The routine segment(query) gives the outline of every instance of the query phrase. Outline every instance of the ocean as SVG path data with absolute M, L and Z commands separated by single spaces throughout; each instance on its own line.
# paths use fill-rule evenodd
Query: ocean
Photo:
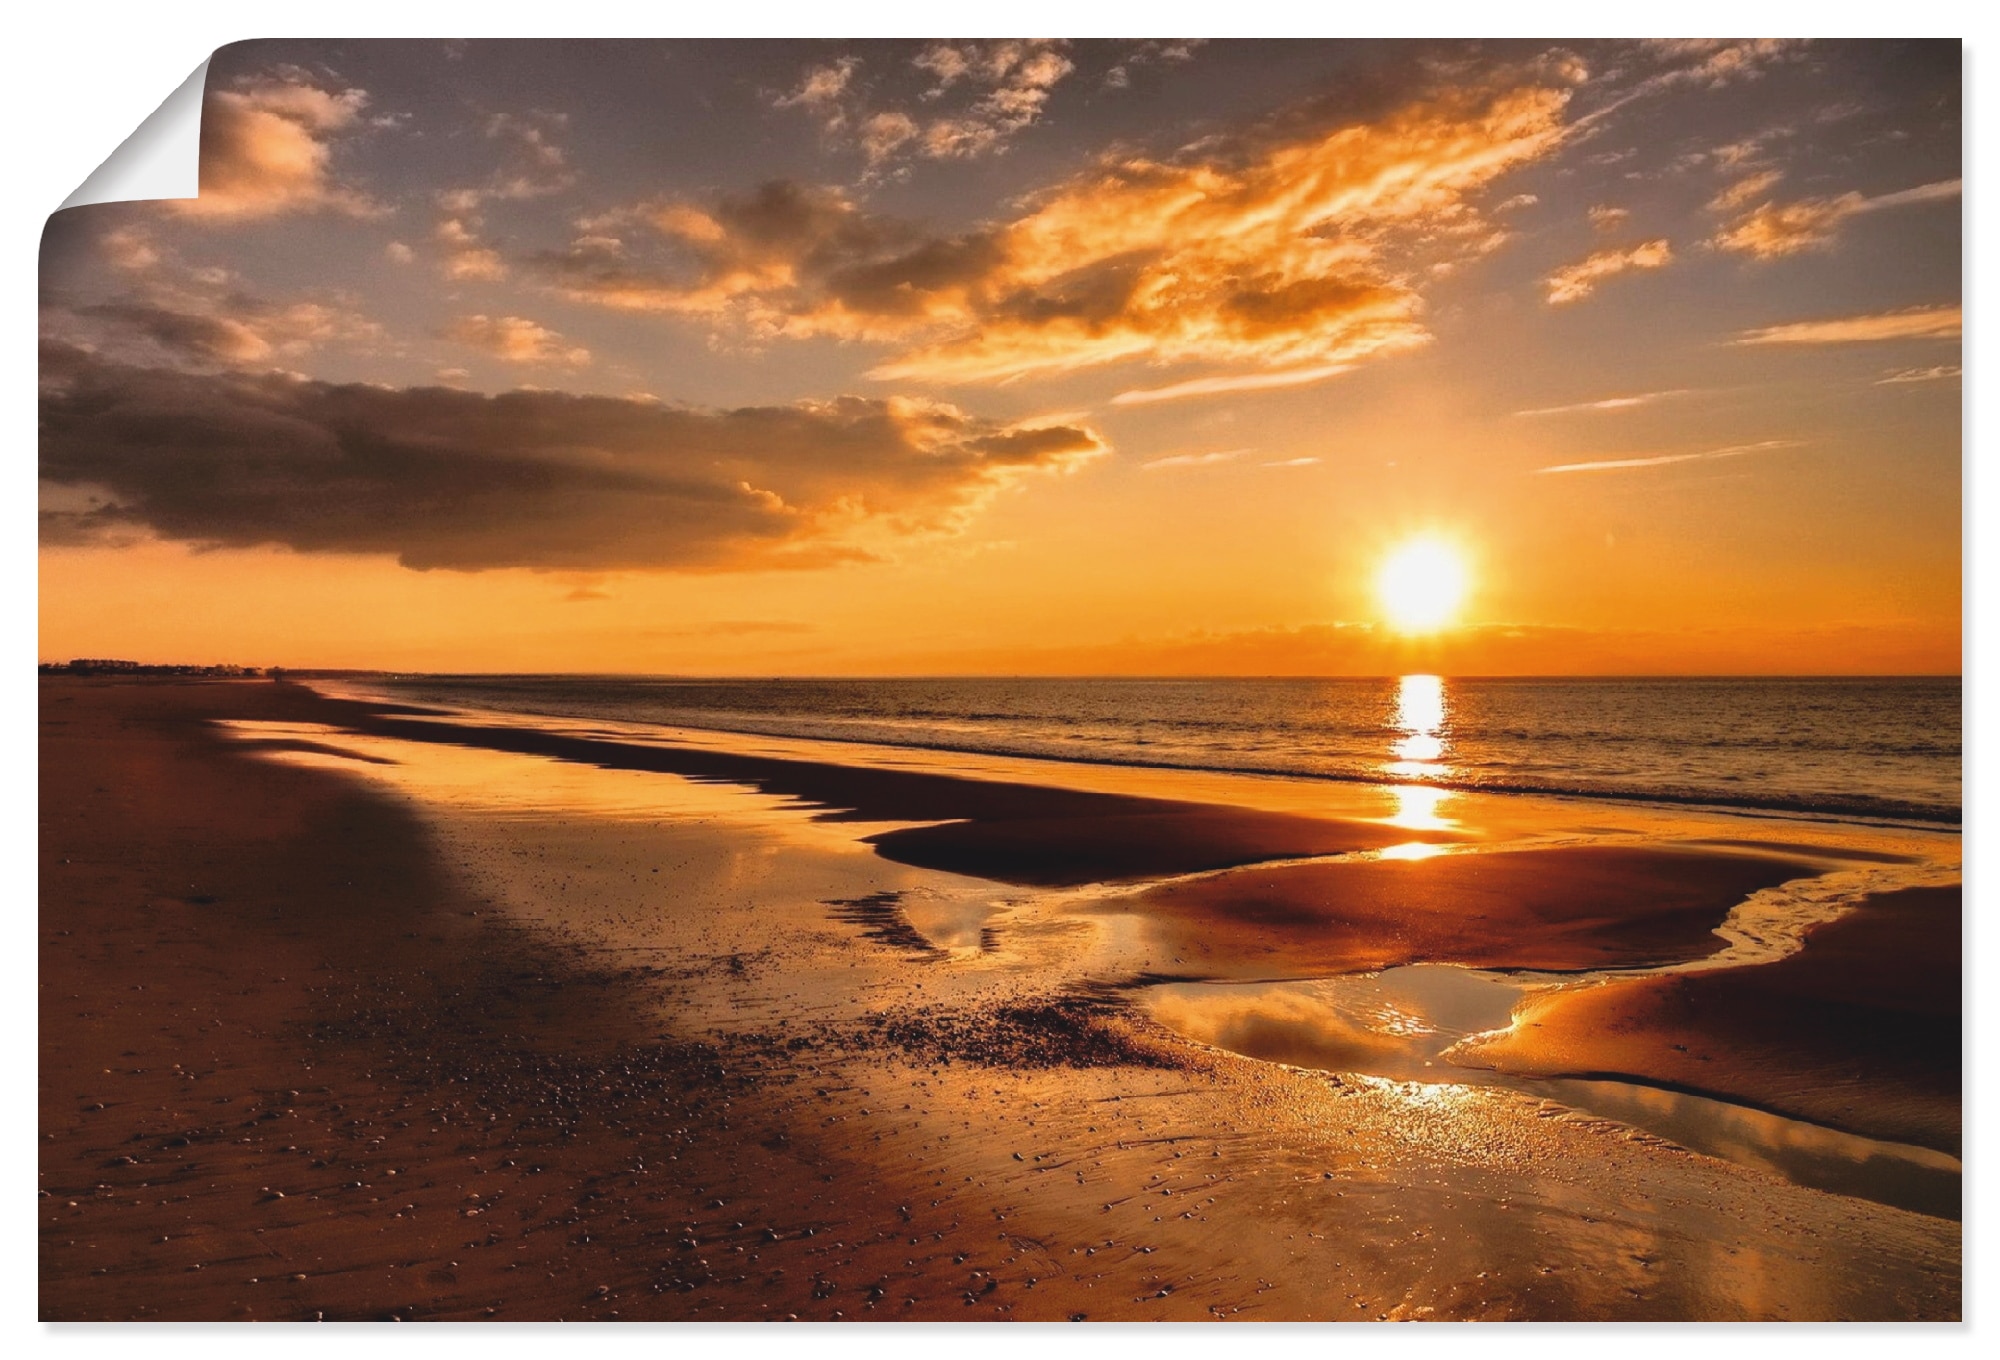
M 1954 825 L 1962 820 L 1962 684 L 1958 678 L 1458 679 L 1420 676 L 1380 679 L 707 679 L 542 675 L 381 677 L 357 686 L 400 701 L 454 708 L 1074 761 L 1664 803 L 1846 819 Z

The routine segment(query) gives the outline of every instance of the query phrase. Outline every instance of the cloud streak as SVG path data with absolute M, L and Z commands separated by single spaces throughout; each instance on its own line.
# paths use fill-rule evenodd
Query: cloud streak
M 1784 204 L 1767 201 L 1740 216 L 1718 232 L 1711 243 L 1723 250 L 1750 255 L 1759 260 L 1770 260 L 1831 246 L 1842 224 L 1855 216 L 1898 207 L 1957 199 L 1962 193 L 1962 181 L 1953 178 L 1871 198 L 1854 191 L 1832 198 L 1806 199 Z M 1768 172 L 1737 184 L 1717 200 L 1718 204 L 1742 201 L 1755 196 L 1757 189 L 1743 192 L 1750 185 L 1774 183 L 1776 177 Z
M 1152 460 L 1141 464 L 1143 470 L 1152 471 L 1172 468 L 1206 466 L 1235 461 L 1241 455 L 1255 451 L 1246 447 L 1237 449 L 1194 454 L 1173 455 Z
M 1803 441 L 1786 439 L 1764 441 L 1697 452 L 1615 459 L 1598 460 L 1549 466 L 1536 469 L 1537 474 L 1557 474 L 1642 469 L 1683 463 L 1733 458 L 1763 452 L 1801 446 Z
M 1667 389 L 1661 391 L 1642 393 L 1548 407 L 1519 410 L 1512 413 L 1516 417 L 1531 418 L 1585 412 L 1623 410 L 1651 404 L 1660 400 L 1688 394 L 1689 389 Z
M 1736 345 L 1814 345 L 1879 342 L 1901 340 L 1957 340 L 1962 334 L 1962 308 L 1958 306 L 1932 306 L 1848 317 L 1790 323 L 1744 331 L 1728 343 Z
M 1545 279 L 1546 299 L 1551 305 L 1564 305 L 1587 298 L 1606 280 L 1630 271 L 1659 269 L 1674 259 L 1668 240 L 1658 239 L 1628 248 L 1595 252 L 1583 260 L 1556 270 Z
M 487 396 L 447 389 L 323 383 L 280 374 L 199 374 L 112 364 L 68 346 L 44 349 L 40 474 L 46 486 L 101 492 L 104 505 L 43 510 L 45 542 L 89 542 L 139 531 L 212 548 L 279 545 L 302 552 L 392 555 L 408 568 L 722 571 L 814 567 L 873 556 L 871 545 L 956 529 L 996 491 L 1027 474 L 1064 471 L 1104 451 L 1086 427 L 999 425 L 940 403 L 856 398 L 721 411 L 540 390 Z

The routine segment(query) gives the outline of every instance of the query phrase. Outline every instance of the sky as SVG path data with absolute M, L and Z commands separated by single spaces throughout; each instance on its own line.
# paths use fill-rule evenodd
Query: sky
M 198 200 L 75 208 L 50 219 L 42 259 L 40 654 L 310 667 L 755 674 L 1957 673 L 1961 646 L 1961 55 L 1957 43 L 1188 41 L 263 43 L 223 48 L 209 67 Z M 1449 544 L 1471 587 L 1448 626 L 1416 635 L 1394 627 L 1375 588 L 1383 562 L 1415 538 Z

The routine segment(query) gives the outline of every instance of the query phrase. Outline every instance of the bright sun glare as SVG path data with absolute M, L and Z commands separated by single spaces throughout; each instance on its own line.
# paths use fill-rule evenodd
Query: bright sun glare
M 1435 539 L 1418 539 L 1401 545 L 1384 563 L 1378 581 L 1378 592 L 1390 621 L 1401 631 L 1412 633 L 1432 631 L 1448 623 L 1457 611 L 1467 591 L 1468 579 L 1462 560 L 1451 547 Z

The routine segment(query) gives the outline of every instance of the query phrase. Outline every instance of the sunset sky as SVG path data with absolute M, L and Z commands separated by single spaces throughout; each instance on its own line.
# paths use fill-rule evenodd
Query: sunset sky
M 853 42 L 481 43 L 279 41 L 226 47 L 210 65 L 199 200 L 78 208 L 52 218 L 43 253 L 41 655 L 404 669 L 735 673 L 1956 673 L 1961 608 L 1961 69 L 1958 43 Z M 1414 538 L 1450 545 L 1470 584 L 1453 622 L 1426 636 L 1391 628 L 1375 586 L 1384 562 Z

